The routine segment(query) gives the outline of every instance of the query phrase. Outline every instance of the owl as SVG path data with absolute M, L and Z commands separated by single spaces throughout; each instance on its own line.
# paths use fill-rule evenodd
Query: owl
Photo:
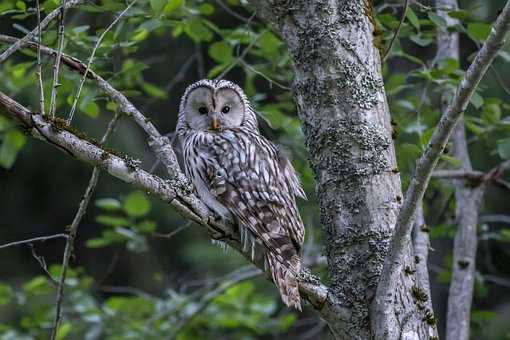
M 226 221 L 232 221 L 236 225 L 245 251 L 251 251 L 252 258 L 263 258 L 272 279 L 278 288 L 283 302 L 288 306 L 301 310 L 298 280 L 301 263 L 301 249 L 304 239 L 304 227 L 296 205 L 296 197 L 306 198 L 295 171 L 290 162 L 275 145 L 260 134 L 256 115 L 242 89 L 234 83 L 224 80 L 200 80 L 187 88 L 181 100 L 177 127 L 177 131 L 182 147 L 186 173 L 193 183 L 196 193 L 207 206 L 218 216 Z

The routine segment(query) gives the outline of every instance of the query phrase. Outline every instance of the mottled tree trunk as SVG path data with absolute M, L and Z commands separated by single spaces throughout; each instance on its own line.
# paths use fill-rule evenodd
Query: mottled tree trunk
M 450 284 L 448 301 L 446 335 L 446 340 L 465 340 L 469 339 L 471 305 L 475 279 L 475 266 L 477 243 L 477 227 L 479 211 L 483 198 L 485 187 L 483 183 L 475 187 L 463 180 L 454 180 L 457 230 L 454 243 L 452 270 L 452 279 Z M 469 171 L 473 170 L 470 159 L 465 133 L 464 121 L 462 117 L 457 124 L 452 136 L 452 142 L 453 146 L 452 155 L 462 162 L 462 169 Z M 459 34 L 455 32 L 444 31 L 440 30 L 437 37 L 438 49 L 438 62 L 450 58 L 459 60 Z M 436 0 L 437 9 L 450 9 L 454 10 L 458 8 L 457 0 Z M 438 10 L 438 15 L 444 18 L 449 26 L 454 26 L 459 24 L 458 20 L 452 18 L 443 10 Z M 445 93 L 443 104 L 443 110 L 445 110 L 454 92 Z
M 390 302 L 388 323 L 384 329 L 375 330 L 373 319 L 380 316 L 371 314 L 371 307 L 402 198 L 399 175 L 397 171 L 390 118 L 382 80 L 380 54 L 374 40 L 373 14 L 370 2 L 366 1 L 300 1 L 255 1 L 260 17 L 270 21 L 289 47 L 295 70 L 294 93 L 310 156 L 310 165 L 314 171 L 325 239 L 325 247 L 331 281 L 330 294 L 336 296 L 338 315 L 323 315 L 336 337 L 340 339 L 400 338 L 409 339 L 428 339 L 434 332 L 432 312 L 426 307 L 427 295 L 413 280 L 414 260 L 409 246 L 406 253 L 406 268 Z

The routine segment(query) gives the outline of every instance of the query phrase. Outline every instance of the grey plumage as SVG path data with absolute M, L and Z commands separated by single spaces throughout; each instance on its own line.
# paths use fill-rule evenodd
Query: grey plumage
M 296 205 L 295 196 L 306 198 L 292 165 L 274 145 L 260 134 L 256 117 L 242 89 L 233 83 L 225 80 L 201 80 L 188 87 L 181 100 L 177 130 L 182 145 L 186 172 L 193 182 L 197 193 L 209 208 L 224 219 L 235 221 L 238 226 L 244 250 L 251 252 L 252 258 L 263 256 L 267 266 L 285 304 L 301 310 L 297 278 L 300 268 L 300 249 L 304 240 L 304 228 Z

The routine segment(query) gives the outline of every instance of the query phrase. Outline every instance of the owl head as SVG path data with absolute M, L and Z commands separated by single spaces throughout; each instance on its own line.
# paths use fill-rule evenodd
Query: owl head
M 230 128 L 246 127 L 251 129 L 258 130 L 256 116 L 252 109 L 246 96 L 241 88 L 232 82 L 225 80 L 210 80 L 204 79 L 194 83 L 187 88 L 181 100 L 179 114 L 177 129 L 181 134 L 184 131 L 189 132 L 189 130 L 214 132 Z

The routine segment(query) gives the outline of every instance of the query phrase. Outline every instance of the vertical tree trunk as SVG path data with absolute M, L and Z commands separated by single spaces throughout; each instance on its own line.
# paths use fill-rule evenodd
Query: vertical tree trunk
M 485 185 L 481 184 L 477 187 L 471 187 L 464 180 L 454 180 L 455 192 L 457 230 L 454 242 L 452 273 L 452 278 L 449 291 L 447 314 L 446 340 L 465 340 L 469 339 L 471 305 L 475 278 L 475 264 L 477 244 L 477 228 L 479 209 L 484 195 Z M 465 133 L 464 121 L 462 117 L 457 124 L 452 136 L 453 150 L 451 154 L 462 162 L 462 168 L 466 170 L 473 170 L 470 159 Z M 459 34 L 455 32 L 439 31 L 437 36 L 438 46 L 437 61 L 441 61 L 450 58 L 459 60 Z M 447 12 L 441 9 L 449 9 L 454 10 L 458 8 L 457 0 L 436 0 L 439 16 L 443 17 L 449 26 L 457 25 L 458 21 L 448 16 Z M 454 93 L 452 91 L 444 96 L 442 107 L 445 110 Z
M 391 297 L 387 311 L 391 316 L 384 330 L 372 330 L 373 320 L 379 315 L 371 315 L 371 307 L 397 216 L 402 196 L 391 135 L 392 131 L 381 72 L 380 54 L 374 42 L 373 12 L 370 1 L 314 1 L 301 0 L 297 1 L 254 1 L 260 17 L 271 22 L 289 47 L 295 70 L 294 93 L 310 156 L 310 164 L 315 174 L 317 195 L 321 211 L 321 220 L 324 227 L 325 248 L 331 281 L 330 294 L 334 295 L 341 313 L 326 320 L 338 339 L 369 339 L 375 337 L 393 339 L 426 339 L 435 334 L 432 312 L 425 304 L 429 297 L 414 281 L 414 259 L 409 245 L 406 255 L 406 271 L 402 273 L 398 288 Z

